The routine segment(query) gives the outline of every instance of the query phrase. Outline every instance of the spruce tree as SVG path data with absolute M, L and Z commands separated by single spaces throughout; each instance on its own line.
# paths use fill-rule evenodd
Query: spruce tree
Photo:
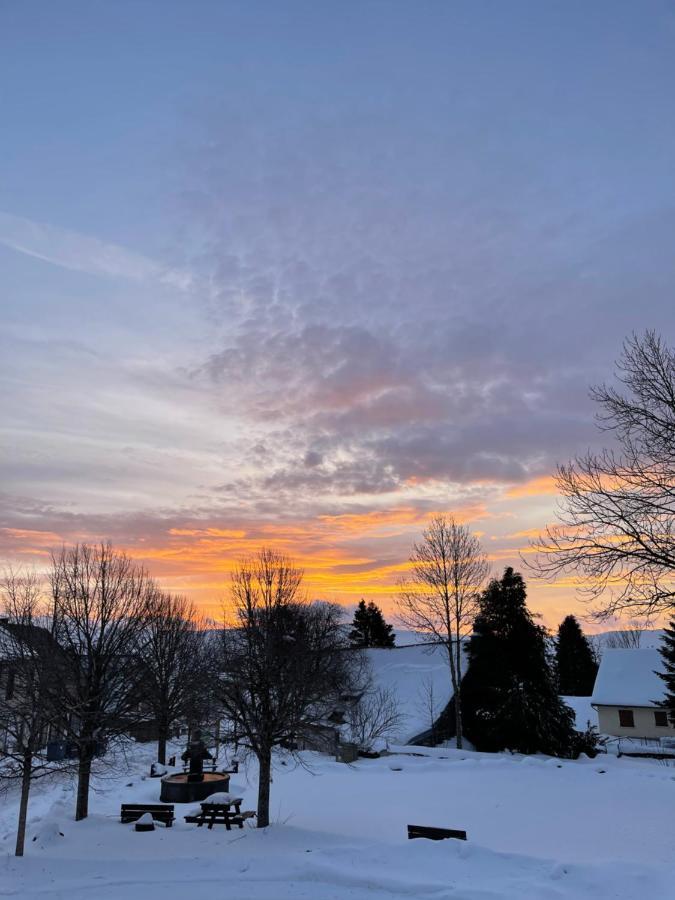
M 664 629 L 664 634 L 661 646 L 659 649 L 663 662 L 664 672 L 658 673 L 665 683 L 666 687 L 666 695 L 663 704 L 670 712 L 670 716 L 671 724 L 675 725 L 675 616 L 670 622 L 669 626 Z
M 558 692 L 563 695 L 576 696 L 588 696 L 592 694 L 598 667 L 593 650 L 588 640 L 585 636 L 576 618 L 572 615 L 568 615 L 559 626 L 556 644 L 556 666 L 558 681 Z
M 371 600 L 368 604 L 362 599 L 359 603 L 354 615 L 350 637 L 350 641 L 353 646 L 364 648 L 374 647 L 379 648 L 390 648 L 394 646 L 395 640 L 391 625 L 386 622 L 382 613 L 378 606 Z
M 462 700 L 467 734 L 478 750 L 495 752 L 506 749 L 528 754 L 539 752 L 560 756 L 569 754 L 573 745 L 573 713 L 558 696 L 555 675 L 547 654 L 547 641 L 545 629 L 535 623 L 526 605 L 526 589 L 522 576 L 508 567 L 500 580 L 493 580 L 481 597 L 480 608 L 469 645 L 469 666 L 463 683 Z
M 370 646 L 370 622 L 366 605 L 365 600 L 361 599 L 354 614 L 352 625 L 352 629 L 349 636 L 350 641 L 354 646 L 363 647 Z

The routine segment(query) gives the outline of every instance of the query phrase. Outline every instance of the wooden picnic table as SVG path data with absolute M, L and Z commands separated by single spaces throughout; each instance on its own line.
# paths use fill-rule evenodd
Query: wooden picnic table
M 227 802 L 212 803 L 207 800 L 200 803 L 201 811 L 198 815 L 185 816 L 185 822 L 195 823 L 200 827 L 207 823 L 209 831 L 216 824 L 224 824 L 229 832 L 234 824 L 242 830 L 244 826 L 244 820 L 255 815 L 255 811 L 241 811 L 242 798 L 233 797 Z

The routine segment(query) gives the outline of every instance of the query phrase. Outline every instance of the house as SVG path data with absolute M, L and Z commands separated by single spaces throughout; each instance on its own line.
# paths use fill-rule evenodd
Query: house
M 13 751 L 24 739 L 29 722 L 34 720 L 36 690 L 42 692 L 42 687 L 36 688 L 36 667 L 41 668 L 35 661 L 39 658 L 50 661 L 54 666 L 60 651 L 50 632 L 46 628 L 33 624 L 13 623 L 3 616 L 0 620 L 0 756 Z M 39 733 L 33 734 L 32 739 L 39 744 L 45 744 L 52 733 L 50 728 L 45 721 L 39 728 Z
M 604 651 L 595 683 L 591 703 L 598 713 L 599 731 L 604 734 L 642 739 L 675 738 L 675 728 L 670 724 L 668 710 L 661 706 L 665 695 L 665 685 L 657 673 L 663 666 L 661 656 L 656 648 L 644 649 L 608 649 Z

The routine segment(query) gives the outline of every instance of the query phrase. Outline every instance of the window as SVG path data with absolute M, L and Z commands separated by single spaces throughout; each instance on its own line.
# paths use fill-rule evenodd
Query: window
M 629 728 L 634 727 L 634 715 L 633 710 L 621 709 L 618 711 L 619 719 L 619 723 L 620 727 Z
M 5 691 L 5 700 L 11 700 L 14 694 L 15 678 L 15 674 L 13 670 L 8 670 Z
M 666 710 L 662 711 L 654 711 L 655 726 L 660 727 L 668 727 L 668 714 Z

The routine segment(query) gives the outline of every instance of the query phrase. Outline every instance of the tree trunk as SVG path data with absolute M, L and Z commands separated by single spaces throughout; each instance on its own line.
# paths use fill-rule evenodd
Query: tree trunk
M 448 652 L 455 709 L 456 739 L 456 745 L 460 750 L 462 746 L 461 715 L 461 711 L 459 702 L 460 696 L 460 681 L 457 674 L 456 663 L 452 643 L 452 638 L 450 638 L 447 648 Z
M 92 759 L 92 745 L 89 740 L 81 746 L 78 767 L 78 778 L 76 804 L 76 812 L 75 817 L 76 821 L 82 820 L 88 816 L 88 804 Z
M 462 749 L 463 745 L 463 727 L 462 723 L 461 690 L 462 677 L 461 658 L 462 648 L 458 628 L 457 640 L 456 673 L 455 700 L 456 743 L 457 749 Z
M 166 763 L 166 748 L 168 736 L 168 726 L 163 723 L 158 725 L 158 742 L 157 759 L 160 764 L 165 765 Z
M 29 751 L 25 751 L 23 756 L 22 765 L 22 770 L 21 791 L 15 853 L 16 856 L 23 856 L 24 852 L 25 836 L 29 795 L 31 783 L 32 763 L 32 755 Z
M 455 713 L 456 735 L 456 745 L 457 749 L 462 749 L 463 745 L 462 715 L 461 706 L 461 687 L 459 684 L 455 692 Z
M 219 715 L 216 722 L 215 737 L 215 756 L 216 760 L 218 759 L 220 747 L 220 730 L 221 724 Z
M 259 768 L 259 779 L 257 813 L 257 828 L 267 827 L 269 823 L 270 786 L 271 782 L 271 749 L 265 749 L 258 754 Z

